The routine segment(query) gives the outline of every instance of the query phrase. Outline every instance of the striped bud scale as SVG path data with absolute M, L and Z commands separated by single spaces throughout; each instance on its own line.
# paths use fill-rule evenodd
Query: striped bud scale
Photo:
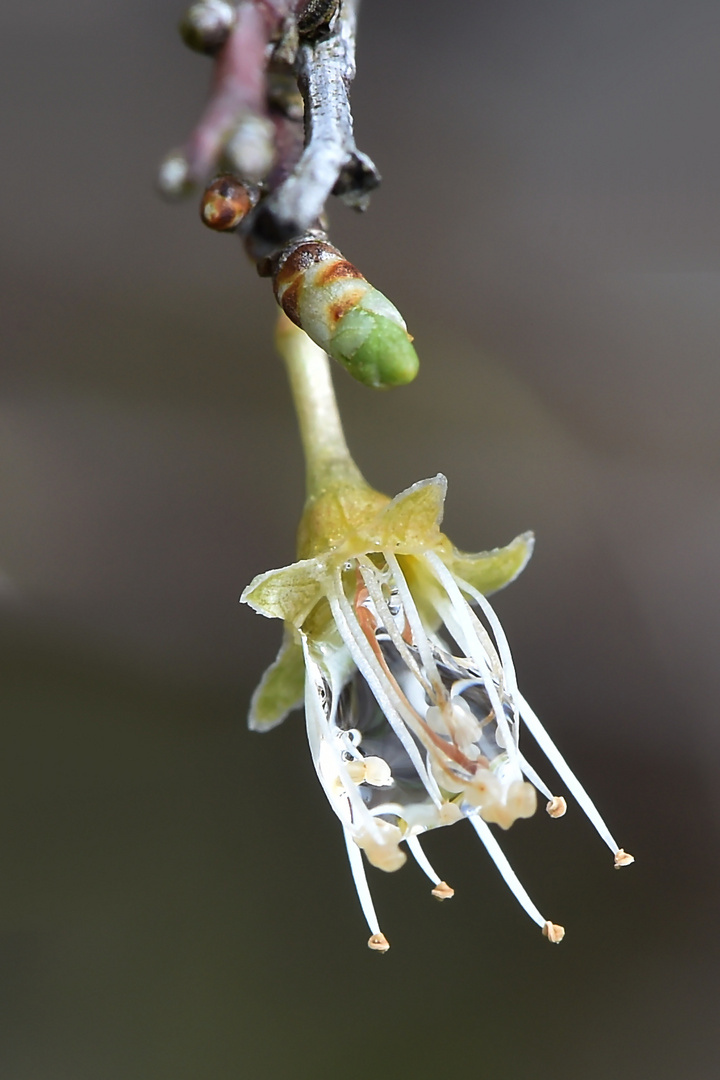
M 306 238 L 283 254 L 275 273 L 274 284 L 276 298 L 288 317 L 360 382 L 378 389 L 405 384 L 414 379 L 418 371 L 419 361 L 401 315 L 385 296 L 370 285 L 360 272 L 326 241 Z
M 201 219 L 206 226 L 217 231 L 226 231 L 234 229 L 252 208 L 253 202 L 251 194 L 246 187 L 231 175 L 223 175 L 215 178 L 206 189 L 201 200 L 200 211 Z

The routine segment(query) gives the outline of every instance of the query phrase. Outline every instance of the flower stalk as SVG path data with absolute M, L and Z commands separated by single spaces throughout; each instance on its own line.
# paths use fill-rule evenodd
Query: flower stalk
M 329 490 L 341 487 L 363 487 L 364 480 L 348 449 L 337 404 L 327 356 L 322 350 L 308 339 L 284 314 L 278 318 L 276 337 L 278 350 L 285 364 L 299 427 L 306 467 L 306 492 L 308 499 L 316 499 Z

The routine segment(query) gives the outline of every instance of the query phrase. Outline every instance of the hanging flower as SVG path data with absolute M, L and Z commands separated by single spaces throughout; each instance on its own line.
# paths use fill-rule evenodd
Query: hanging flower
M 550 940 L 559 943 L 565 929 L 543 918 L 508 863 L 489 824 L 506 828 L 535 812 L 537 789 L 547 797 L 547 813 L 556 818 L 565 814 L 565 800 L 554 795 L 520 752 L 520 729 L 525 726 L 613 852 L 616 868 L 634 861 L 615 842 L 593 804 L 518 689 L 510 650 L 499 620 L 485 597 L 516 578 L 532 553 L 533 534 L 523 534 L 506 547 L 472 556 L 458 551 L 440 530 L 447 483 L 442 475 L 416 484 L 391 500 L 370 489 L 357 474 L 349 481 L 326 485 L 308 501 L 299 536 L 300 562 L 257 576 L 240 597 L 262 615 L 284 619 L 285 643 L 253 696 L 249 721 L 251 729 L 266 732 L 304 701 L 308 736 L 316 771 L 330 803 L 343 826 L 351 869 L 371 934 L 369 948 L 384 952 L 389 947 L 375 914 L 361 856 L 387 872 L 401 868 L 408 849 L 433 883 L 433 896 L 445 900 L 454 894 L 424 856 L 418 837 L 427 830 L 468 818 L 518 901 Z

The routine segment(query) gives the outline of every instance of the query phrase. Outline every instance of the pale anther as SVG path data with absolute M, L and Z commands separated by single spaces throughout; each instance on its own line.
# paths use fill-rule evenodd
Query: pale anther
M 547 804 L 546 809 L 547 813 L 553 818 L 559 818 L 565 815 L 567 808 L 566 800 L 562 797 L 558 796 L 553 796 Z
M 384 934 L 378 932 L 371 936 L 368 941 L 368 948 L 374 951 L 384 953 L 389 950 L 390 946 Z
M 431 895 L 438 900 L 441 901 L 452 898 L 456 891 L 444 881 L 442 881 L 431 890 Z
M 617 869 L 630 865 L 635 861 L 634 856 L 628 853 L 621 848 L 615 853 L 614 860 L 614 868 Z
M 547 921 L 543 927 L 542 930 L 543 935 L 552 943 L 558 943 L 562 941 L 565 935 L 565 929 L 563 926 Z

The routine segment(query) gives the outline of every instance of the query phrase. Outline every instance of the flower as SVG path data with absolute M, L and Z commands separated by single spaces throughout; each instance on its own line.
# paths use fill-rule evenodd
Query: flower
M 261 681 L 251 703 L 250 728 L 262 732 L 279 724 L 304 699 L 309 744 L 318 777 L 343 827 L 353 878 L 371 933 L 369 947 L 383 952 L 390 946 L 379 928 L 364 870 L 361 851 L 371 864 L 386 871 L 397 871 L 406 860 L 404 844 L 433 883 L 433 895 L 444 900 L 454 894 L 426 859 L 417 838 L 425 831 L 468 818 L 520 904 L 551 941 L 560 941 L 565 930 L 542 917 L 510 866 L 488 824 L 506 829 L 517 819 L 531 816 L 536 808 L 536 789 L 545 794 L 551 817 L 565 814 L 565 800 L 553 795 L 519 750 L 520 727 L 524 724 L 615 855 L 616 868 L 633 860 L 619 849 L 595 807 L 519 691 L 507 638 L 485 595 L 512 581 L 524 567 L 533 549 L 533 534 L 525 533 L 503 548 L 471 556 L 458 551 L 440 530 L 447 481 L 440 475 L 416 484 L 391 500 L 360 483 L 329 488 L 309 501 L 300 530 L 300 562 L 257 576 L 240 597 L 262 615 L 283 618 L 286 629 L 282 650 Z

